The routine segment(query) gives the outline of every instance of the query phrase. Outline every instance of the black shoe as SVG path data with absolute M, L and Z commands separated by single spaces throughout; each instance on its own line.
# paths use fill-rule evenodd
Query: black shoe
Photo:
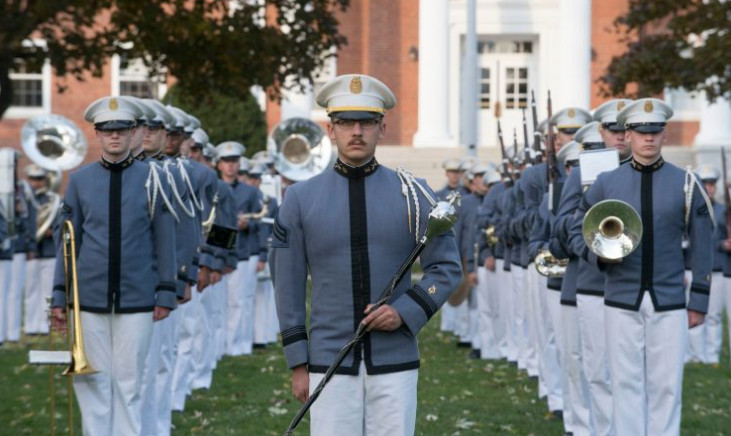
M 266 348 L 266 344 L 258 343 L 254 343 L 253 345 L 253 349 L 262 349 Z
M 472 349 L 471 353 L 469 354 L 469 358 L 474 359 L 481 359 L 481 351 L 477 349 Z
M 563 411 L 561 410 L 556 410 L 554 411 L 550 411 L 547 415 L 547 420 L 552 421 L 562 421 L 563 419 Z
M 457 347 L 460 348 L 471 348 L 471 342 L 463 342 L 461 341 L 457 343 Z

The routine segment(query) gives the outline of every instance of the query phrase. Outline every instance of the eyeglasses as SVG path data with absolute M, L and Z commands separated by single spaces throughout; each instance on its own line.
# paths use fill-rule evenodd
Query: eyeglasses
M 357 122 L 363 130 L 371 130 L 375 128 L 380 125 L 381 120 L 379 119 L 353 120 L 345 119 L 333 120 L 333 124 L 344 130 L 352 130 Z
M 132 130 L 130 129 L 115 129 L 113 130 L 97 130 L 101 136 L 106 137 L 110 137 L 114 135 L 115 133 L 119 135 L 120 136 L 126 136 L 130 134 Z

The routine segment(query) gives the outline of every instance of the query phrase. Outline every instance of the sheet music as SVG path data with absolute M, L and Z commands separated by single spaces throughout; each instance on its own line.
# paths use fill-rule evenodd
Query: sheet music
M 593 183 L 600 173 L 613 170 L 619 167 L 619 155 L 616 149 L 600 149 L 596 150 L 583 151 L 579 155 L 580 165 L 581 171 L 582 185 L 589 185 Z

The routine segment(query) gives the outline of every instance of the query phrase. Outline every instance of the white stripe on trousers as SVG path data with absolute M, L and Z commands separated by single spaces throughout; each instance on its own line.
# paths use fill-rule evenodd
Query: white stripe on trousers
M 684 358 L 687 345 L 687 311 L 683 309 L 656 313 L 647 291 L 643 297 L 639 311 L 626 310 L 605 306 L 605 329 L 613 396 L 613 418 L 616 435 L 650 436 L 663 435 L 680 435 L 680 427 Z
M 310 410 L 311 417 L 310 436 L 410 436 L 414 435 L 417 404 L 418 369 L 379 375 L 366 375 L 365 363 L 361 362 L 358 376 L 344 375 L 334 375 Z M 310 391 L 312 393 L 324 374 L 310 373 Z
M 22 319 L 23 292 L 25 285 L 25 276 L 27 253 L 14 253 L 12 263 L 11 282 L 9 288 L 7 304 L 6 333 L 6 340 L 19 342 L 20 338 Z
M 583 369 L 588 385 L 593 434 L 599 436 L 608 436 L 614 434 L 612 423 L 612 394 L 606 350 L 604 315 L 604 301 L 603 296 L 577 294 L 577 311 L 579 327 L 581 338 L 581 352 Z
M 90 365 L 100 372 L 95 374 L 73 376 L 73 382 L 75 394 L 81 411 L 83 432 L 87 436 L 109 435 L 120 436 L 138 436 L 141 430 L 141 391 L 142 371 L 148 351 L 152 334 L 153 321 L 151 312 L 128 314 L 96 314 L 82 311 L 80 316 L 85 344 L 85 349 Z
M 49 330 L 49 325 L 47 312 L 48 308 L 47 297 L 51 296 L 53 284 L 53 277 L 55 265 L 55 258 L 37 258 L 26 262 L 26 283 L 24 301 L 24 330 L 26 334 L 47 334 Z

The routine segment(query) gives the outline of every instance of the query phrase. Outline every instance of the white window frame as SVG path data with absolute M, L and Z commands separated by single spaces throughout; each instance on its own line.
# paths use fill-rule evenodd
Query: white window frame
M 149 78 L 138 76 L 122 76 L 121 59 L 118 54 L 114 54 L 111 59 L 111 96 L 120 96 L 121 82 L 124 81 L 132 81 L 147 82 Z M 168 89 L 165 81 L 158 84 L 157 94 L 158 98 L 162 98 L 166 94 Z
M 52 94 L 51 90 L 52 70 L 49 59 L 46 57 L 40 73 L 15 73 L 11 72 L 9 76 L 11 80 L 36 79 L 40 79 L 42 83 L 41 87 L 42 93 L 42 107 L 18 106 L 11 105 L 3 115 L 3 118 L 10 119 L 27 119 L 39 115 L 51 114 L 51 100 Z M 35 39 L 23 41 L 23 47 L 35 47 L 41 49 L 47 46 L 44 39 Z
M 687 90 L 680 88 L 666 88 L 663 93 L 665 102 L 673 109 L 674 113 L 672 117 L 669 121 L 700 121 L 700 113 L 703 106 L 708 103 L 705 97 L 702 93 L 694 92 L 688 92 Z M 682 107 L 678 107 L 677 99 L 681 99 L 695 103 L 691 105 L 685 105 Z

